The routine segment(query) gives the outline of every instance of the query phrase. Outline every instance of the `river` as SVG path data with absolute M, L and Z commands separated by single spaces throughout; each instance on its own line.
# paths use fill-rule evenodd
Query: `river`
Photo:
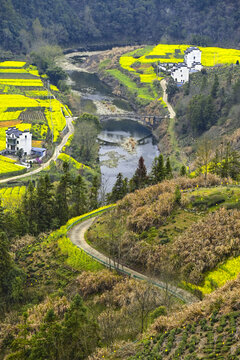
M 134 117 L 134 113 L 129 103 L 123 99 L 115 96 L 110 87 L 100 80 L 97 74 L 93 74 L 80 67 L 86 56 L 91 56 L 91 53 L 86 54 L 82 53 L 65 54 L 64 67 L 68 73 L 70 78 L 69 83 L 76 96 L 79 96 L 79 102 L 81 111 L 101 115 L 102 123 L 102 130 L 98 138 L 114 144 L 100 144 L 99 156 L 102 178 L 102 185 L 106 192 L 110 192 L 116 180 L 116 176 L 121 172 L 124 177 L 131 178 L 136 170 L 140 156 L 143 156 L 148 171 L 150 170 L 154 158 L 159 154 L 158 149 L 151 134 L 151 130 L 135 121 L 129 119 Z M 149 135 L 151 136 L 144 140 L 144 144 L 138 144 L 136 141 L 143 138 Z M 111 118 L 113 114 L 115 118 Z M 119 119 L 116 118 L 119 114 Z

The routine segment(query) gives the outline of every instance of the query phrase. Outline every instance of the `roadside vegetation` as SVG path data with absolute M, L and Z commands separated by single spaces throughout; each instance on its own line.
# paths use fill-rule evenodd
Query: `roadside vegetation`
M 122 263 L 140 270 L 148 269 L 148 273 L 168 282 L 174 279 L 190 290 L 194 291 L 200 298 L 206 293 L 212 292 L 229 280 L 236 277 L 239 272 L 238 261 L 239 252 L 238 203 L 240 192 L 238 186 L 227 185 L 229 180 L 223 180 L 214 175 L 209 175 L 206 183 L 203 175 L 193 179 L 183 177 L 172 180 L 164 181 L 159 184 L 140 190 L 126 196 L 108 216 L 104 216 L 88 231 L 88 240 L 99 249 Z M 214 187 L 206 189 L 205 185 Z

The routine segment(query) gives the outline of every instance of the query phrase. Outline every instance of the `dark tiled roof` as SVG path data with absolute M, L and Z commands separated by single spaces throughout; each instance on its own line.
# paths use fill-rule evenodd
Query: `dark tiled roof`
M 200 49 L 196 47 L 189 47 L 189 48 L 185 50 L 185 54 L 191 53 L 191 52 L 195 50 L 199 50 L 200 52 Z
M 12 135 L 12 134 L 17 137 L 18 137 L 24 133 L 15 127 L 10 127 L 10 129 L 9 127 L 7 131 L 6 129 L 6 134 L 8 135 Z
M 173 69 L 172 67 L 172 71 L 174 71 L 178 69 L 180 69 L 184 67 L 186 67 L 188 66 L 184 63 L 178 63 L 178 65 L 177 63 Z

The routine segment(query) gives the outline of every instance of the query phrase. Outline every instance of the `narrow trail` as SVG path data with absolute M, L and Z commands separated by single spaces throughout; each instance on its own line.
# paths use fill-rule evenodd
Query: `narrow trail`
M 154 285 L 162 289 L 166 290 L 173 295 L 188 304 L 190 304 L 199 301 L 197 298 L 190 293 L 182 289 L 172 285 L 162 282 L 158 280 L 147 277 L 147 276 L 127 267 L 120 264 L 117 264 L 112 260 L 95 249 L 90 246 L 86 241 L 84 236 L 86 232 L 93 223 L 95 219 L 95 217 L 86 220 L 76 225 L 70 230 L 69 229 L 68 235 L 73 244 L 74 244 L 96 260 L 108 267 L 115 269 L 136 279 L 142 280 L 149 281 Z
M 166 104 L 169 112 L 170 117 L 169 118 L 168 133 L 170 136 L 170 143 L 172 150 L 172 159 L 175 164 L 186 164 L 187 162 L 186 156 L 184 153 L 179 147 L 178 141 L 175 134 L 175 123 L 176 113 L 171 105 L 168 101 L 168 96 L 166 92 L 167 86 L 166 80 L 164 79 L 160 81 L 160 82 L 163 92 L 163 100 Z M 178 157 L 177 153 L 181 154 Z
M 170 103 L 168 101 L 168 96 L 166 92 L 167 84 L 166 85 L 166 81 L 164 78 L 160 83 L 163 90 L 163 100 L 166 104 L 167 105 L 170 116 L 171 119 L 172 117 L 172 119 L 176 117 L 176 114 Z
M 40 172 L 49 166 L 51 161 L 56 161 L 63 148 L 67 142 L 69 137 L 70 136 L 74 133 L 74 129 L 73 122 L 74 118 L 73 117 L 69 117 L 67 118 L 66 119 L 66 126 L 68 127 L 69 131 L 64 136 L 60 144 L 56 146 L 55 150 L 52 156 L 47 162 L 42 164 L 40 167 L 34 170 L 24 174 L 15 176 L 8 178 L 0 180 L 0 184 L 2 183 L 6 183 L 8 182 L 17 180 L 31 176 Z

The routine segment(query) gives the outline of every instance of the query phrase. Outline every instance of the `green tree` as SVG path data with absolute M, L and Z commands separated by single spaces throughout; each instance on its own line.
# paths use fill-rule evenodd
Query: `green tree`
M 122 173 L 120 173 L 117 175 L 117 179 L 112 189 L 112 191 L 109 197 L 109 202 L 115 202 L 121 199 L 127 194 L 128 190 L 128 180 L 125 178 L 124 180 Z
M 99 338 L 98 331 L 98 327 L 94 320 L 91 317 L 80 296 L 76 294 L 69 308 L 66 312 L 63 320 L 59 319 L 52 309 L 48 311 L 38 333 L 31 338 L 29 349 L 30 347 L 30 354 L 28 358 L 30 360 L 51 360 L 55 359 L 68 360 L 81 360 L 86 359 L 98 344 Z
M 56 219 L 55 224 L 60 226 L 65 224 L 68 221 L 69 217 L 69 200 L 70 194 L 71 180 L 69 170 L 69 165 L 66 161 L 63 164 L 63 171 L 64 173 L 61 178 L 56 190 L 55 201 L 55 211 Z
M 213 85 L 211 91 L 211 96 L 214 98 L 218 97 L 217 96 L 217 95 L 219 88 L 219 81 L 218 76 L 219 75 L 215 74 Z
M 27 188 L 25 195 L 23 199 L 23 212 L 25 215 L 28 225 L 28 232 L 31 234 L 35 235 L 38 233 L 37 224 L 37 216 L 38 212 L 37 209 L 36 194 L 36 190 L 32 182 L 30 182 Z
M 186 170 L 186 166 L 184 165 L 183 164 L 180 170 L 180 176 L 186 176 L 187 172 Z
M 199 94 L 201 95 L 197 95 L 193 96 L 193 97 L 189 103 L 187 110 L 187 114 L 190 121 L 190 124 L 192 129 L 194 133 L 199 134 L 203 133 L 205 131 L 211 127 L 217 120 L 218 119 L 215 107 L 213 100 L 211 96 L 205 95 Z
M 93 179 L 92 184 L 89 190 L 89 197 L 88 195 L 89 201 L 89 208 L 90 210 L 94 210 L 94 209 L 98 208 L 99 201 L 98 200 L 98 192 L 100 184 L 99 179 L 99 178 L 96 174 Z
M 165 175 L 167 179 L 172 179 L 173 177 L 172 169 L 169 157 L 168 157 L 166 162 L 165 169 Z
M 166 170 L 164 164 L 164 159 L 162 154 L 159 155 L 159 156 L 154 159 L 150 176 L 151 182 L 153 184 L 155 184 L 164 180 L 166 176 Z
M 130 191 L 134 191 L 138 189 L 142 188 L 147 185 L 148 181 L 147 171 L 145 166 L 143 157 L 141 156 L 139 159 L 138 166 L 135 172 L 135 173 L 130 181 L 129 187 L 130 185 Z
M 178 92 L 178 88 L 176 83 L 175 82 L 171 77 L 168 82 L 166 92 L 168 95 L 168 100 L 171 101 L 171 100 L 176 93 Z
M 175 193 L 175 202 L 177 205 L 181 205 L 181 194 L 179 186 L 176 186 Z
M 8 283 L 9 273 L 11 270 L 12 266 L 13 266 L 11 257 L 9 253 L 9 243 L 6 235 L 4 232 L 0 232 L 0 305 L 3 305 L 3 300 L 9 293 L 9 286 L 10 284 Z
M 74 180 L 72 190 L 72 201 L 73 203 L 71 212 L 73 217 L 83 214 L 87 211 L 87 193 L 85 181 L 81 175 L 78 175 L 76 179 Z
M 37 187 L 36 198 L 37 216 L 38 232 L 43 232 L 50 229 L 51 227 L 52 220 L 54 216 L 54 210 L 53 187 L 47 174 L 45 177 L 41 177 L 38 182 Z

